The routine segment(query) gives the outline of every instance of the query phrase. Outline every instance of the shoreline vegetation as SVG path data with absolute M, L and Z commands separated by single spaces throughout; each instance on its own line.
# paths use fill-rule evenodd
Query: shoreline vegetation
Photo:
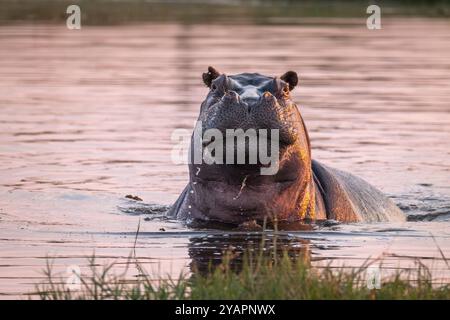
M 340 0 L 336 1 L 312 0 L 301 1 L 291 0 L 254 0 L 250 1 L 238 0 L 227 1 L 223 0 L 214 0 L 210 1 L 202 0 L 174 0 L 168 1 L 146 0 L 121 0 L 117 1 L 103 0 L 0 0 L 0 24 L 35 23 L 62 23 L 67 19 L 66 8 L 73 4 L 80 5 L 82 25 L 118 25 L 136 23 L 178 23 L 193 24 L 197 23 L 240 24 L 296 24 L 309 23 L 304 18 L 358 18 L 365 19 L 369 16 L 366 12 L 367 7 L 372 4 L 380 5 L 383 17 L 432 17 L 441 18 L 450 16 L 450 0 L 434 0 L 430 1 L 412 0 L 390 1 L 361 1 L 357 0 L 347 1 Z
M 88 261 L 88 272 L 80 277 L 75 288 L 66 285 L 67 278 L 53 273 L 51 262 L 47 261 L 47 267 L 44 271 L 46 278 L 45 283 L 37 284 L 36 291 L 30 294 L 44 300 L 101 300 L 105 299 L 162 300 L 172 299 L 217 300 L 239 300 L 243 299 L 258 300 L 274 299 L 279 300 L 319 299 L 326 300 L 355 299 L 361 300 L 410 299 L 450 299 L 450 283 L 436 283 L 429 269 L 416 259 L 416 268 L 399 270 L 387 277 L 373 278 L 369 276 L 371 267 L 376 267 L 383 262 L 379 260 L 367 261 L 359 268 L 332 267 L 328 265 L 318 267 L 312 265 L 307 257 L 300 255 L 293 257 L 286 250 L 277 248 L 275 238 L 273 250 L 265 250 L 263 242 L 259 250 L 252 251 L 248 250 L 240 255 L 227 250 L 223 254 L 222 262 L 214 266 L 210 263 L 206 271 L 192 265 L 190 274 L 180 274 L 178 278 L 163 276 L 153 276 L 147 273 L 131 254 L 125 270 L 118 274 L 114 272 L 114 263 L 102 266 L 98 264 L 94 255 Z M 138 274 L 133 277 L 128 276 L 131 269 L 136 270 Z

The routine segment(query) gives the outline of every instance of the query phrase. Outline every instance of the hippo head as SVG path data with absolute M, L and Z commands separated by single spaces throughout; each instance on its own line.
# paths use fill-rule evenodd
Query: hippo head
M 190 173 L 189 216 L 194 219 L 219 221 L 223 223 L 240 224 L 252 221 L 262 221 L 266 218 L 280 220 L 304 218 L 311 214 L 310 202 L 313 196 L 310 149 L 308 135 L 298 108 L 291 98 L 291 91 L 299 84 L 296 72 L 289 71 L 279 77 L 272 77 L 254 73 L 245 73 L 234 75 L 226 75 L 209 66 L 208 72 L 203 74 L 203 81 L 210 90 L 201 106 L 198 124 L 191 140 L 191 148 L 189 169 Z M 215 149 L 210 153 L 215 161 L 193 161 L 195 151 L 200 146 L 204 151 L 215 144 Z M 218 137 L 211 138 L 211 132 L 224 137 L 221 145 L 217 145 Z M 242 149 L 236 146 L 240 137 L 244 143 Z M 251 141 L 249 133 L 256 135 L 256 140 Z M 196 146 L 197 137 L 201 136 L 201 143 Z M 265 148 L 261 148 L 260 143 L 266 141 Z
M 205 100 L 202 104 L 200 114 L 200 119 L 203 123 L 203 130 L 214 128 L 221 130 L 224 135 L 227 129 L 241 129 L 245 131 L 249 129 L 278 129 L 280 142 L 285 145 L 294 143 L 298 134 L 298 124 L 301 120 L 297 107 L 291 100 L 290 91 L 294 89 L 298 82 L 297 74 L 291 70 L 280 77 L 269 77 L 254 73 L 246 73 L 228 76 L 220 73 L 210 66 L 208 72 L 203 75 L 203 80 L 210 90 Z

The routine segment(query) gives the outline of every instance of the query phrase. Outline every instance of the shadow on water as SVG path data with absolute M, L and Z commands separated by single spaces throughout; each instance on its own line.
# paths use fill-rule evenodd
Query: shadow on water
M 188 246 L 188 254 L 191 259 L 190 270 L 194 273 L 206 274 L 222 263 L 224 259 L 228 259 L 230 268 L 238 273 L 241 270 L 245 257 L 251 257 L 255 258 L 255 254 L 262 254 L 264 258 L 274 259 L 275 255 L 279 257 L 286 253 L 290 258 L 299 259 L 308 264 L 311 259 L 310 240 L 286 235 L 279 235 L 263 232 L 265 233 L 233 233 L 213 234 L 202 236 L 191 237 Z

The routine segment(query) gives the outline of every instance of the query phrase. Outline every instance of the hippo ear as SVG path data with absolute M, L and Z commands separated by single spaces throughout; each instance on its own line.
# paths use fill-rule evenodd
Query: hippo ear
M 296 72 L 292 71 L 288 71 L 279 78 L 281 79 L 289 84 L 289 90 L 293 90 L 298 83 L 298 76 Z
M 203 73 L 202 76 L 204 82 L 206 86 L 210 87 L 213 80 L 220 76 L 220 72 L 217 71 L 214 67 L 210 66 L 208 67 L 208 71 L 207 73 Z

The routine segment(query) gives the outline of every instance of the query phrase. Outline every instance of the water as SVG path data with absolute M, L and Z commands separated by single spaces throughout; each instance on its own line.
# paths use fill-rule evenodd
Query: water
M 383 30 L 369 31 L 361 20 L 338 20 L 323 25 L 320 21 L 297 26 L 141 25 L 106 27 L 83 27 L 81 31 L 71 31 L 56 25 L 17 25 L 0 27 L 0 298 L 23 297 L 34 290 L 35 284 L 41 282 L 47 257 L 51 257 L 55 270 L 64 277 L 67 267 L 74 264 L 85 270 L 88 258 L 94 251 L 100 263 L 126 261 L 132 251 L 140 219 L 140 234 L 136 244 L 136 258 L 149 270 L 175 276 L 189 269 L 190 263 L 221 259 L 221 249 L 259 240 L 256 235 L 209 230 L 190 230 L 177 221 L 165 220 L 161 212 L 175 200 L 187 182 L 187 166 L 171 163 L 171 132 L 180 128 L 191 130 L 206 92 L 200 76 L 209 64 L 229 74 L 251 71 L 278 76 L 291 69 L 300 73 L 300 85 L 293 93 L 309 129 L 315 159 L 365 178 L 394 199 L 414 221 L 397 224 L 356 224 L 319 227 L 313 231 L 290 232 L 281 236 L 295 254 L 305 254 L 314 262 L 359 267 L 368 257 L 382 258 L 385 271 L 411 267 L 415 256 L 432 269 L 437 282 L 450 282 L 450 271 L 438 249 L 450 257 L 450 105 L 450 25 L 448 21 L 415 19 L 383 19 Z M 138 195 L 144 202 L 125 199 L 127 194 Z

